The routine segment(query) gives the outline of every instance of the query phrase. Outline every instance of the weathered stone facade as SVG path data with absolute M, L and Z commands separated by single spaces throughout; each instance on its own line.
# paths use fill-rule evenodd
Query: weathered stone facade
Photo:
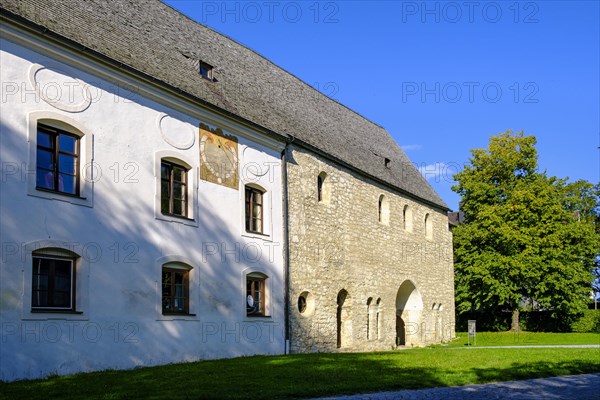
M 447 341 L 454 336 L 454 294 L 452 252 L 452 240 L 445 211 L 401 194 L 297 146 L 290 146 L 287 159 L 289 220 L 290 348 L 292 352 L 389 350 L 401 345 L 417 346 Z M 426 232 L 426 217 L 431 228 Z

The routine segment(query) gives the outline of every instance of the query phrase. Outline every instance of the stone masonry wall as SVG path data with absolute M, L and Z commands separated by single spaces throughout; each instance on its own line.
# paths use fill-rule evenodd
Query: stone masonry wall
M 446 213 L 402 195 L 302 149 L 291 146 L 287 164 L 288 180 L 290 263 L 290 347 L 293 352 L 390 350 L 400 345 L 417 346 L 447 341 L 454 336 L 454 288 L 452 254 L 452 239 Z M 326 173 L 322 191 L 322 201 L 318 201 L 317 176 Z M 430 237 L 426 238 L 425 223 L 427 213 L 432 225 Z M 378 209 L 381 194 L 385 196 L 381 223 Z M 407 227 L 403 218 L 405 205 L 409 207 Z M 397 315 L 403 319 L 404 329 L 397 327 Z M 301 295 L 307 304 L 298 304 Z

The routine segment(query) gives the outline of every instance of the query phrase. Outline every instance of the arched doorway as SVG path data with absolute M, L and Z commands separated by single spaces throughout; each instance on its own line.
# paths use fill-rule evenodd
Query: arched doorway
M 414 345 L 420 342 L 418 333 L 420 329 L 421 315 L 423 308 L 423 304 L 421 295 L 412 281 L 406 280 L 399 287 L 396 298 L 396 345 L 403 346 L 409 344 Z
M 337 349 L 347 345 L 351 338 L 351 325 L 349 307 L 349 295 L 346 290 L 342 289 L 337 296 L 337 310 L 336 315 L 337 329 Z

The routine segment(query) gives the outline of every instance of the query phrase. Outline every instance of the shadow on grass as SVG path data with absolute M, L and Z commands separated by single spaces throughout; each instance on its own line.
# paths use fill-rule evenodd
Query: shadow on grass
M 516 380 L 570 374 L 590 373 L 600 371 L 600 362 L 577 360 L 558 362 L 537 361 L 533 362 L 506 362 L 504 366 L 488 368 L 457 363 L 452 364 L 449 351 L 440 360 L 434 352 L 423 352 L 425 357 L 416 358 L 408 352 L 393 353 L 347 354 L 313 354 L 269 357 L 261 356 L 180 364 L 123 371 L 108 371 L 51 378 L 43 380 L 0 383 L 0 398 L 21 399 L 51 398 L 72 399 L 126 399 L 137 398 L 160 399 L 184 399 L 188 398 L 217 399 L 303 398 L 407 389 L 415 389 L 509 380 Z

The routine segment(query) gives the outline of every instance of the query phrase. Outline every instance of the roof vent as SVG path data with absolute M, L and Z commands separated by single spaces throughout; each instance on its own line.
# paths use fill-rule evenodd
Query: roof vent
M 386 168 L 390 168 L 391 167 L 390 165 L 391 161 L 390 159 L 386 157 L 385 159 L 384 157 L 385 166 Z
M 199 61 L 199 72 L 202 77 L 211 81 L 213 81 L 213 68 L 214 67 L 209 64 L 202 61 Z

